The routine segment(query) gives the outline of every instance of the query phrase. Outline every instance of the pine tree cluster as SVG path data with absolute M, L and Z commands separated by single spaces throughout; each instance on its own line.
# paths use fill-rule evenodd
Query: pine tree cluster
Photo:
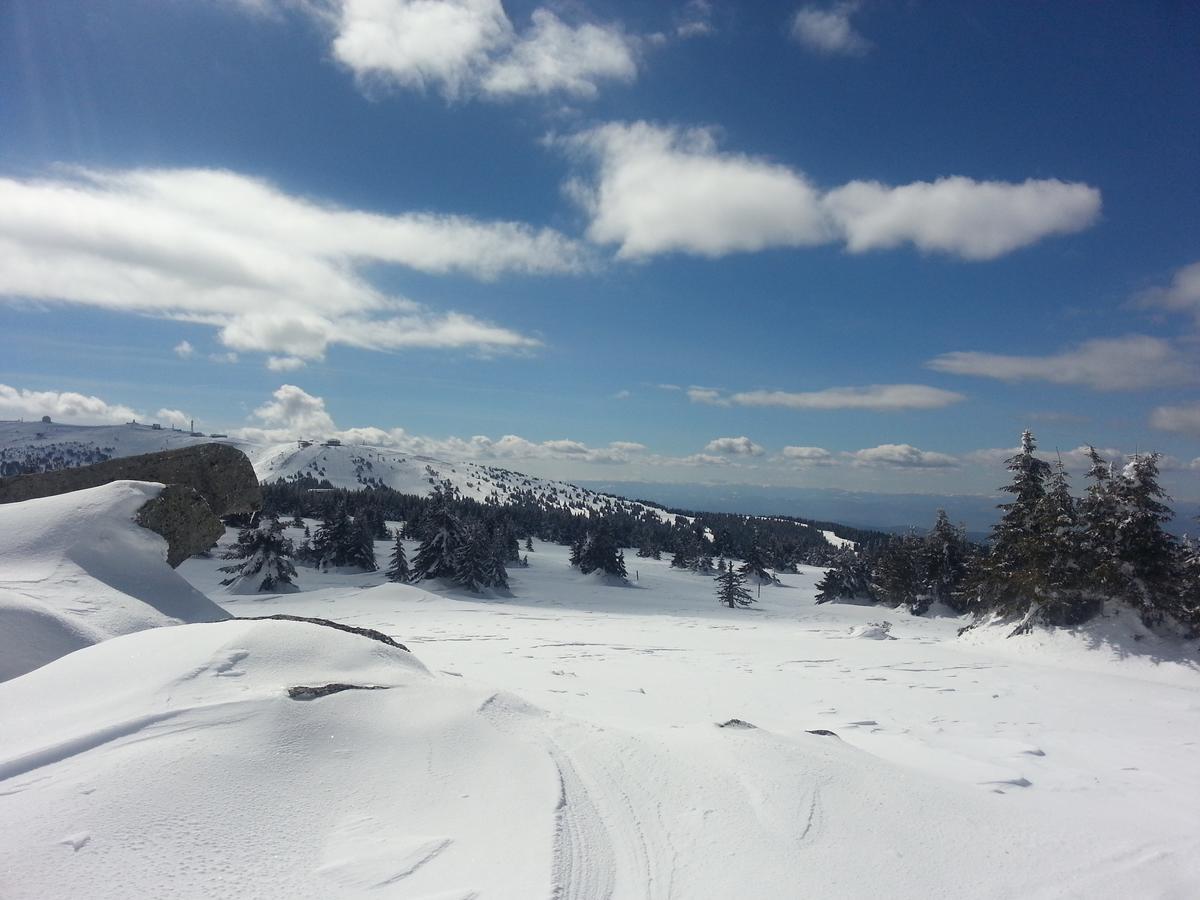
M 1092 620 L 1110 603 L 1136 612 L 1147 626 L 1170 621 L 1193 634 L 1200 630 L 1200 558 L 1192 541 L 1177 539 L 1163 527 L 1173 517 L 1158 479 L 1159 454 L 1136 455 L 1119 469 L 1090 448 L 1089 486 L 1081 498 L 1074 497 L 1061 462 L 1055 467 L 1035 455 L 1036 439 L 1026 430 L 1019 451 L 1005 462 L 1012 481 L 1001 489 L 1011 495 L 985 549 L 972 547 L 940 510 L 936 526 L 924 537 L 903 536 L 861 552 L 843 554 L 818 585 L 818 602 L 841 599 L 870 600 L 908 608 L 918 615 L 938 601 L 957 611 L 974 613 L 977 621 L 997 617 L 1017 622 L 1016 633 L 1038 624 L 1072 626 Z
M 409 580 L 415 583 L 425 579 L 440 578 L 451 581 L 473 592 L 479 592 L 485 588 L 507 589 L 508 585 L 507 563 L 519 562 L 519 544 L 515 533 L 508 523 L 494 523 L 491 528 L 481 520 L 457 515 L 449 502 L 442 498 L 427 509 L 416 529 L 421 538 L 421 543 L 413 560 Z

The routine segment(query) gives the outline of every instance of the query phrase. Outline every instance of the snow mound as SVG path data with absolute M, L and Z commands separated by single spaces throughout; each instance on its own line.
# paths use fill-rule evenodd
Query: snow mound
M 892 627 L 891 622 L 869 623 L 853 626 L 849 630 L 849 637 L 873 640 L 893 640 L 897 639 L 889 633 Z
M 24 502 L 0 505 L 0 681 L 17 677 L 68 653 L 115 636 L 163 625 L 224 620 L 229 615 L 166 565 L 166 540 L 132 521 L 138 509 L 162 489 L 161 485 L 121 480 L 96 488 Z

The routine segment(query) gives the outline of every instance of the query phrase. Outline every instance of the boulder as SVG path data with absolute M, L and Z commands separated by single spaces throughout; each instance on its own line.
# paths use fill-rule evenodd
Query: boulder
M 224 533 L 224 525 L 213 513 L 209 504 L 199 492 L 187 485 L 172 484 L 165 487 L 159 495 L 145 503 L 138 511 L 135 521 L 140 525 L 163 536 L 168 542 L 167 563 L 175 569 L 186 559 L 211 548 Z
M 50 472 L 0 478 L 0 503 L 8 503 L 62 494 L 122 480 L 128 480 L 189 486 L 204 499 L 213 515 L 220 517 L 236 513 L 251 513 L 261 506 L 261 490 L 250 460 L 240 450 L 225 444 L 207 443 L 189 447 L 109 460 L 89 466 Z

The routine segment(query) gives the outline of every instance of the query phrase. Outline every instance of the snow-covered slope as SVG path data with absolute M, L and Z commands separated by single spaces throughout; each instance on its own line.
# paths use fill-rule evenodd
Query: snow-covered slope
M 0 505 L 0 681 L 20 675 L 71 651 L 118 635 L 166 624 L 219 621 L 228 615 L 166 565 L 166 540 L 132 521 L 137 510 L 161 490 L 161 485 L 124 481 L 54 497 Z
M 59 466 L 95 461 L 88 453 L 116 458 L 212 441 L 230 444 L 247 453 L 261 482 L 266 482 L 306 475 L 330 481 L 335 487 L 358 488 L 383 484 L 405 493 L 427 494 L 440 486 L 453 488 L 464 497 L 505 503 L 527 492 L 581 515 L 608 508 L 647 512 L 669 523 L 679 518 L 660 509 L 584 489 L 565 482 L 540 479 L 503 468 L 472 462 L 457 462 L 407 454 L 389 448 L 296 441 L 266 445 L 131 424 L 115 426 L 79 426 L 25 422 L 0 422 L 0 463 L 45 459 Z
M 224 597 L 231 611 L 328 616 L 391 633 L 415 653 L 307 623 L 247 620 L 146 630 L 73 653 L 0 688 L 0 894 L 7 898 L 174 896 L 469 898 L 931 898 L 1192 897 L 1200 886 L 1200 813 L 1187 801 L 1200 786 L 1193 736 L 1200 719 L 1200 677 L 1186 664 L 1114 659 L 1076 644 L 1027 660 L 955 639 L 957 621 L 893 616 L 892 641 L 859 638 L 880 609 L 813 606 L 814 568 L 763 589 L 759 610 L 728 610 L 715 605 L 711 580 L 646 559 L 631 587 L 605 585 L 566 566 L 566 549 L 538 542 L 529 568 L 512 571 L 513 598 L 499 600 L 383 583 L 380 573 L 351 576 L 301 571 L 302 593 L 261 599 Z M 218 560 L 192 559 L 181 570 L 204 589 L 216 582 Z M 290 698 L 288 689 L 334 683 L 362 687 L 307 700 Z M 1084 655 L 1098 668 L 1072 667 Z

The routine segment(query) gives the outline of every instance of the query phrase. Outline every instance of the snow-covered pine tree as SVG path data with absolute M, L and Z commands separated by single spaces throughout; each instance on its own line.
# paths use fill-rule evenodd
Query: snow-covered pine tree
M 1100 597 L 1115 594 L 1121 565 L 1116 553 L 1119 504 L 1112 465 L 1098 454 L 1094 447 L 1088 447 L 1090 465 L 1087 475 L 1090 483 L 1085 495 L 1078 503 L 1076 509 L 1076 522 L 1078 530 L 1078 552 L 1080 556 L 1081 586 Z
M 393 549 L 386 572 L 388 579 L 393 582 L 404 583 L 409 582 L 411 574 L 400 530 L 397 530 Z
M 775 577 L 768 571 L 765 555 L 760 545 L 758 533 L 755 532 L 750 548 L 739 571 L 748 583 L 761 585 L 778 583 Z
M 584 540 L 580 553 L 578 566 L 583 575 L 594 571 L 599 571 L 624 578 L 627 574 L 623 557 L 608 527 L 602 524 Z
M 1137 610 L 1147 625 L 1157 624 L 1171 608 L 1178 591 L 1179 575 L 1177 565 L 1179 555 L 1176 539 L 1162 528 L 1173 517 L 1170 508 L 1162 501 L 1168 499 L 1158 482 L 1158 453 L 1135 456 L 1126 467 L 1118 480 L 1117 495 L 1120 510 L 1116 532 L 1116 553 L 1120 564 L 1115 585 L 1117 598 Z
M 865 559 L 854 551 L 845 550 L 840 552 L 834 563 L 817 584 L 816 603 L 822 603 L 843 600 L 867 600 L 874 601 L 876 597 L 871 582 L 869 567 Z
M 745 607 L 755 602 L 755 600 L 745 586 L 745 578 L 738 570 L 731 566 L 716 576 L 716 594 L 719 602 L 731 608 Z
M 964 608 L 963 587 L 967 578 L 970 549 L 963 530 L 950 522 L 945 510 L 939 508 L 934 526 L 925 538 L 923 566 L 925 583 L 924 588 L 931 603 L 939 602 L 958 612 L 962 612 Z
M 534 549 L 531 536 L 526 536 L 524 548 L 526 552 L 535 552 Z
M 509 542 L 506 536 L 498 533 L 491 546 L 491 551 L 485 561 L 485 577 L 489 587 L 504 589 L 508 588 L 508 575 L 505 562 L 515 561 L 519 566 L 520 560 L 519 553 L 514 560 L 509 560 L 507 556 L 510 549 Z M 515 537 L 512 542 L 515 546 Z
M 1022 433 L 1020 452 L 1006 460 L 1006 468 L 1013 474 L 1011 483 L 1000 489 L 1014 496 L 1011 502 L 999 505 L 1004 514 L 992 531 L 991 544 L 987 558 L 983 563 L 974 605 L 978 613 L 997 613 L 1010 616 L 1026 616 L 1035 599 L 1045 595 L 1044 571 L 1045 533 L 1042 502 L 1046 493 L 1045 484 L 1051 473 L 1049 464 L 1035 456 L 1036 440 L 1030 430 Z
M 413 560 L 411 579 L 413 583 L 430 578 L 455 578 L 454 555 L 462 536 L 462 525 L 447 503 L 438 495 L 426 511 L 422 524 L 425 536 Z
M 1038 561 L 1042 574 L 1040 595 L 1034 599 L 1038 607 L 1027 619 L 1025 628 L 1030 627 L 1035 620 L 1054 625 L 1076 625 L 1088 620 L 1099 611 L 1100 606 L 1094 594 L 1086 590 L 1081 564 L 1084 555 L 1079 527 L 1079 505 L 1070 492 L 1066 473 L 1060 458 L 1051 476 L 1039 508 L 1039 530 L 1042 536 L 1042 546 Z
M 345 507 L 339 504 L 328 513 L 312 539 L 313 559 L 321 570 L 346 564 L 346 553 L 355 540 L 354 528 Z
M 220 571 L 231 574 L 220 583 L 230 587 L 232 592 L 280 592 L 295 590 L 296 571 L 292 561 L 293 547 L 292 541 L 283 535 L 283 525 L 274 517 L 263 517 L 255 527 L 244 529 L 239 533 L 237 542 L 225 558 L 242 560 L 232 565 L 221 567 Z
M 374 546 L 374 523 L 369 519 L 360 519 L 354 522 L 347 536 L 347 542 L 344 549 L 342 565 L 356 566 L 366 571 L 376 571 L 378 567 L 375 557 Z
M 463 523 L 461 537 L 454 553 L 454 581 L 468 590 L 477 593 L 489 584 L 489 563 L 492 553 L 492 548 L 482 524 L 477 521 L 471 520 Z
M 893 606 L 906 606 L 915 616 L 924 613 L 931 601 L 925 589 L 925 578 L 922 570 L 923 542 L 915 536 L 905 535 L 891 540 L 875 558 L 872 573 L 875 595 L 880 602 Z

